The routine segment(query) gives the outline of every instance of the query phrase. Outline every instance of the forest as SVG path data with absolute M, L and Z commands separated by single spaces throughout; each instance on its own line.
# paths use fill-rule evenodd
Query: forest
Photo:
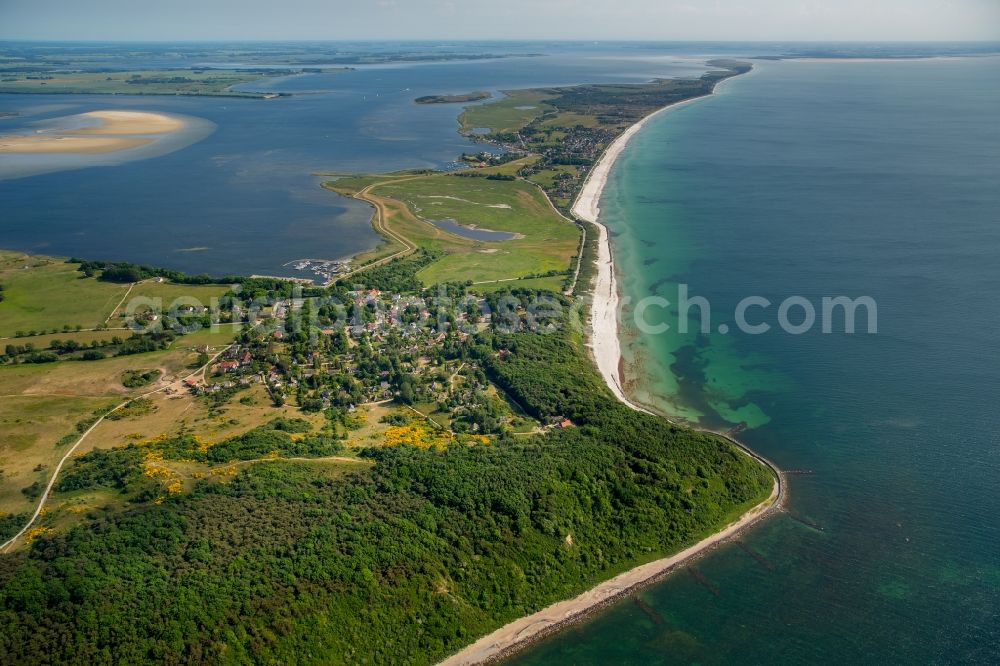
M 609 395 L 574 332 L 481 333 L 471 340 L 469 353 L 479 358 L 492 379 L 536 416 L 565 415 L 576 425 L 529 438 L 501 436 L 488 445 L 453 446 L 441 451 L 404 446 L 371 448 L 362 453 L 374 465 L 344 469 L 324 462 L 272 461 L 245 466 L 228 481 L 202 480 L 190 491 L 120 509 L 92 510 L 69 531 L 37 537 L 29 548 L 0 558 L 0 651 L 9 662 L 108 663 L 432 663 L 500 625 L 583 590 L 622 571 L 677 550 L 711 532 L 766 496 L 771 485 L 769 472 L 720 438 L 684 429 L 624 407 Z M 294 419 L 276 422 L 202 452 L 194 439 L 182 437 L 157 444 L 160 455 L 178 459 L 234 460 L 255 458 L 278 447 L 303 456 L 331 455 L 338 443 L 302 433 Z M 120 490 L 142 481 L 138 446 L 83 455 L 65 474 L 60 490 L 97 486 Z

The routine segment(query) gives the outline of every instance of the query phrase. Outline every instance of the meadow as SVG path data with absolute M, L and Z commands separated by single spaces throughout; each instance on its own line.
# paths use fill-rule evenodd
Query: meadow
M 19 332 L 48 332 L 69 327 L 93 328 L 103 324 L 127 292 L 128 285 L 85 279 L 76 266 L 54 258 L 28 255 L 18 252 L 0 251 L 0 284 L 3 288 L 4 299 L 0 304 L 0 337 L 13 337 Z
M 569 273 L 579 242 L 580 228 L 556 211 L 539 188 L 525 181 L 487 178 L 500 170 L 484 170 L 461 175 L 440 173 L 402 174 L 342 178 L 327 184 L 329 188 L 346 195 L 356 195 L 374 204 L 384 225 L 417 246 L 440 253 L 440 257 L 418 272 L 418 278 L 426 285 L 444 282 L 492 283 L 501 280 L 534 279 L 546 273 Z M 516 234 L 515 238 L 497 241 L 485 241 L 468 238 L 439 228 L 432 221 L 452 220 L 462 226 Z M 399 251 L 403 247 L 397 240 L 392 250 Z M 549 281 L 558 287 L 561 277 Z
M 505 97 L 489 103 L 471 106 L 465 109 L 459 118 L 463 133 L 478 129 L 487 128 L 496 133 L 516 131 L 553 108 L 542 103 L 552 96 L 538 90 L 517 90 L 515 91 L 505 91 Z
M 24 358 L 0 366 L 0 513 L 0 535 L 24 521 L 59 461 L 98 417 L 130 398 L 138 401 L 98 424 L 74 451 L 74 460 L 95 449 L 108 449 L 192 432 L 210 442 L 223 441 L 258 427 L 275 418 L 301 418 L 317 429 L 326 422 L 321 413 L 301 413 L 296 405 L 275 405 L 261 383 L 239 388 L 235 395 L 219 400 L 191 395 L 179 382 L 199 369 L 204 353 L 213 354 L 232 344 L 241 327 L 228 324 L 200 330 L 175 338 L 165 350 L 120 355 L 115 340 L 131 337 L 126 314 L 137 303 L 165 309 L 179 299 L 179 304 L 207 305 L 231 288 L 227 285 L 176 284 L 156 277 L 129 284 L 98 279 L 99 272 L 58 258 L 3 252 L 0 256 L 0 283 L 4 299 L 0 307 L 8 345 L 45 351 L 58 341 L 75 343 L 87 349 L 93 342 L 105 357 L 92 360 L 64 357 L 52 362 L 24 362 Z M 74 493 L 48 505 L 38 525 L 42 529 L 72 523 L 70 514 L 109 504 L 106 492 Z M 379 438 L 386 425 L 365 418 L 366 409 L 357 413 L 367 436 Z M 176 462 L 171 469 L 186 482 L 207 471 L 197 466 L 188 470 Z M 152 378 L 134 383 L 129 378 L 146 373 Z M 225 378 L 205 377 L 210 384 Z M 388 410 L 381 407 L 376 418 Z
M 33 72 L 5 72 L 0 69 L 0 93 L 100 94 L 215 95 L 250 97 L 261 97 L 259 93 L 241 93 L 230 90 L 232 86 L 264 79 L 263 73 L 243 70 L 206 70 L 143 70 L 100 72 L 60 72 L 41 70 Z
M 93 418 L 127 399 L 166 386 L 191 372 L 198 359 L 199 349 L 220 350 L 232 342 L 236 332 L 231 326 L 217 331 L 204 330 L 176 339 L 167 350 L 88 361 L 62 361 L 53 363 L 0 365 L 0 428 L 4 435 L 0 443 L 0 514 L 28 511 L 35 500 L 21 491 L 36 482 L 44 485 L 54 465 L 75 441 Z M 119 443 L 115 435 L 123 429 L 160 434 L 185 426 L 182 414 L 195 419 L 207 411 L 195 405 L 193 397 L 173 391 L 156 396 L 157 403 L 139 426 L 131 419 L 103 423 L 88 439 L 80 454 L 94 447 Z M 122 383 L 126 370 L 157 369 L 161 372 L 158 380 L 147 386 L 128 388 Z M 238 415 L 240 423 L 254 424 L 255 410 L 249 408 Z M 40 336 L 16 340 L 35 342 L 41 348 Z M 218 430 L 228 434 L 231 428 Z M 64 341 L 72 336 L 61 334 Z
M 0 283 L 3 299 L 0 303 L 0 339 L 29 336 L 25 341 L 41 348 L 43 342 L 52 338 L 75 339 L 88 342 L 93 339 L 103 339 L 103 335 L 82 335 L 73 331 L 102 327 L 117 328 L 124 325 L 123 315 L 132 299 L 153 299 L 168 307 L 178 299 L 191 299 L 208 306 L 212 298 L 222 296 L 229 288 L 224 285 L 189 285 L 147 280 L 131 285 L 88 278 L 78 270 L 79 265 L 57 258 L 0 250 Z M 47 334 L 45 339 L 34 339 L 38 334 Z

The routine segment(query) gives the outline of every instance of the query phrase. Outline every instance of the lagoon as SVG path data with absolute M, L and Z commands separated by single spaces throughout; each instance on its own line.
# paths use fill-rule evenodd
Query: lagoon
M 363 202 L 341 198 L 320 188 L 315 172 L 382 172 L 400 169 L 454 167 L 460 154 L 483 148 L 458 134 L 457 117 L 463 105 L 418 105 L 412 101 L 419 96 L 482 89 L 498 94 L 501 89 L 586 82 L 648 80 L 657 76 L 700 75 L 706 58 L 677 47 L 668 55 L 654 46 L 509 44 L 492 46 L 486 51 L 532 54 L 546 49 L 550 56 L 364 66 L 351 71 L 297 75 L 267 82 L 266 88 L 293 95 L 276 99 L 151 96 L 45 95 L 0 95 L 0 111 L 17 112 L 19 116 L 0 118 L 0 133 L 11 133 L 55 118 L 103 109 L 130 109 L 186 115 L 214 125 L 216 130 L 178 151 L 125 163 L 107 159 L 101 165 L 25 177 L 0 179 L 0 247 L 39 253 L 140 262 L 196 273 L 226 274 L 263 274 L 311 277 L 285 264 L 303 258 L 342 259 L 374 247 L 381 240 L 370 226 L 371 208 Z M 0 174 L 4 173 L 5 157 L 0 155 Z

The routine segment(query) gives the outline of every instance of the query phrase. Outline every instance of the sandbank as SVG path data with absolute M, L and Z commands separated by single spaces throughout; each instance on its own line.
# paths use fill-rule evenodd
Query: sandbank
M 88 120 L 98 120 L 98 124 L 77 128 L 60 128 L 39 130 L 32 134 L 16 134 L 0 135 L 0 153 L 43 154 L 58 153 L 96 154 L 116 152 L 151 144 L 156 138 L 148 135 L 163 135 L 175 132 L 185 127 L 185 122 L 179 118 L 164 114 L 140 111 L 103 110 L 84 113 L 76 117 Z

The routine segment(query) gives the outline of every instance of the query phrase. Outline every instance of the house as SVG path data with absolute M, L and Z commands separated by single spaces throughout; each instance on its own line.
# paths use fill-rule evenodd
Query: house
M 571 420 L 563 416 L 551 416 L 546 418 L 546 423 L 551 427 L 566 428 L 571 427 L 574 425 Z
M 238 360 L 232 359 L 220 362 L 217 366 L 218 371 L 227 372 L 234 370 L 238 368 L 240 364 Z

